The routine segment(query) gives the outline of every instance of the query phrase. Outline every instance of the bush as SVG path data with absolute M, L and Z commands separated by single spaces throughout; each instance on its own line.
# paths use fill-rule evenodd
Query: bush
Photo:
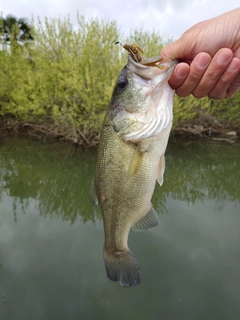
M 83 17 L 78 16 L 78 29 L 76 31 L 68 20 L 50 20 L 46 19 L 44 24 L 39 20 L 34 29 L 34 44 L 19 47 L 12 53 L 7 49 L 1 51 L 0 60 L 1 67 L 0 72 L 0 101 L 1 107 L 0 112 L 2 116 L 10 113 L 18 120 L 25 120 L 37 122 L 52 120 L 56 125 L 75 126 L 79 127 L 84 126 L 91 128 L 100 128 L 115 82 L 116 76 L 124 63 L 119 47 L 113 44 L 121 36 L 115 22 L 102 21 L 96 20 L 86 21 Z
M 159 54 L 162 46 L 171 40 L 164 40 L 160 33 L 156 32 L 149 33 L 142 30 L 133 30 L 125 42 L 121 33 L 115 21 L 111 21 L 95 19 L 87 20 L 83 16 L 78 16 L 78 26 L 74 27 L 67 18 L 61 20 L 57 19 L 45 19 L 44 23 L 38 20 L 35 24 L 33 20 L 31 31 L 34 41 L 19 45 L 15 44 L 8 45 L 3 43 L 0 52 L 0 116 L 4 117 L 9 116 L 19 122 L 25 122 L 37 125 L 39 124 L 52 125 L 59 132 L 66 136 L 72 130 L 82 130 L 86 137 L 91 131 L 99 132 L 118 75 L 126 60 L 126 51 L 113 43 L 117 41 L 131 43 L 137 43 L 144 51 L 146 56 L 154 56 Z M 228 126 L 240 126 L 239 92 L 234 98 L 220 101 L 214 101 L 207 98 L 197 99 L 191 96 L 187 98 L 175 97 L 173 129 L 185 125 L 202 118 L 202 114 L 211 116 L 207 119 L 213 119 L 217 123 L 223 123 Z

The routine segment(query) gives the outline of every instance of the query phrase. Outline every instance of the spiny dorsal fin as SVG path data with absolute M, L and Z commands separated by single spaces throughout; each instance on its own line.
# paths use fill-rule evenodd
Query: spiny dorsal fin
M 90 191 L 91 202 L 92 200 L 93 205 L 99 205 L 96 193 L 95 186 L 95 181 L 93 178 Z
M 134 224 L 132 228 L 136 231 L 141 230 L 146 230 L 150 228 L 154 227 L 160 224 L 158 217 L 151 204 L 151 207 L 147 214 Z
M 157 177 L 157 180 L 160 186 L 162 186 L 164 180 L 165 164 L 165 158 L 164 154 L 163 154 L 160 159 L 159 162 Z

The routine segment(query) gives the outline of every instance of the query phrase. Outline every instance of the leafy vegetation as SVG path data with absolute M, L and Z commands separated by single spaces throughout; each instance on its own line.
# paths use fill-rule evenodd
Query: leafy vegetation
M 68 18 L 62 19 L 47 19 L 43 22 L 39 20 L 30 24 L 26 19 L 18 19 L 8 15 L 6 18 L 0 17 L 0 39 L 1 43 L 0 58 L 0 116 L 4 122 L 11 126 L 19 125 L 39 131 L 45 134 L 64 137 L 79 143 L 84 140 L 89 145 L 97 143 L 104 115 L 112 93 L 118 73 L 126 62 L 126 52 L 119 46 L 113 45 L 117 41 L 136 43 L 144 49 L 146 56 L 157 55 L 163 45 L 171 40 L 165 39 L 157 32 L 148 33 L 143 30 L 133 30 L 128 38 L 124 40 L 120 30 L 114 21 L 101 20 L 97 19 L 87 20 L 83 16 L 78 16 L 78 26 L 73 26 Z M 174 130 L 194 124 L 205 126 L 225 126 L 239 128 L 240 124 L 240 111 L 239 107 L 240 93 L 230 100 L 214 101 L 207 98 L 197 99 L 193 97 L 183 98 L 176 97 L 174 111 Z
M 18 19 L 14 16 L 12 15 L 7 15 L 5 18 L 1 16 L 0 19 L 0 24 L 1 40 L 5 42 L 8 42 L 12 44 L 16 43 L 23 44 L 27 42 L 28 41 L 33 40 L 33 36 L 31 34 L 31 28 L 26 18 L 22 18 Z

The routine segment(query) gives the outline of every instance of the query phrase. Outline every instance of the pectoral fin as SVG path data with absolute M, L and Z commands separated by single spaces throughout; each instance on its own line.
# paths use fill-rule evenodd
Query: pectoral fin
M 146 230 L 150 228 L 154 227 L 160 224 L 158 217 L 151 204 L 151 207 L 147 214 L 134 224 L 132 228 L 136 231 L 139 230 Z
M 165 164 L 165 158 L 164 154 L 163 154 L 160 159 L 159 161 L 158 170 L 157 176 L 157 180 L 160 186 L 162 186 L 164 180 Z
M 91 202 L 92 200 L 93 205 L 99 205 L 96 193 L 95 186 L 95 182 L 93 178 L 90 191 Z
M 137 174 L 141 166 L 143 158 L 144 153 L 139 150 L 139 147 L 137 147 L 133 154 L 132 158 L 130 162 L 127 174 L 127 180 L 129 180 Z
M 143 159 L 145 153 L 148 152 L 149 148 L 151 144 L 149 141 L 141 141 L 143 142 L 139 142 L 134 152 L 130 162 L 127 174 L 127 180 L 128 180 L 135 176 L 138 172 L 141 166 Z

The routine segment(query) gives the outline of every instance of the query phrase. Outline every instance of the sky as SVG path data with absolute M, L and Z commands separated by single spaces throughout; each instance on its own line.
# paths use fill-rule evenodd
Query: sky
M 93 18 L 97 17 L 101 19 L 114 20 L 124 35 L 130 34 L 130 31 L 139 28 L 144 30 L 155 31 L 168 38 L 176 39 L 180 37 L 183 32 L 198 22 L 214 17 L 232 9 L 239 7 L 239 0 L 229 0 L 227 1 L 219 0 L 128 0 L 113 1 L 107 0 L 20 0 L 0 0 L 0 11 L 3 15 L 12 14 L 18 18 L 23 17 L 27 18 L 31 20 L 31 17 L 44 19 L 44 17 L 59 18 L 70 16 L 71 21 L 75 26 L 77 19 L 76 20 L 77 12 L 87 18 Z

